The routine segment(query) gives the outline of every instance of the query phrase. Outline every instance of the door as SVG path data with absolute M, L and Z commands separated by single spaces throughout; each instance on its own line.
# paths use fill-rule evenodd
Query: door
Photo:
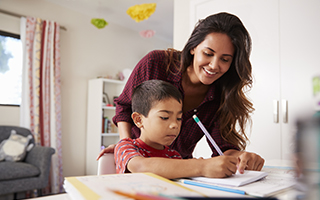
M 190 3 L 190 12 L 191 26 L 201 19 L 209 15 L 220 12 L 228 12 L 239 17 L 247 29 L 251 36 L 252 40 L 252 48 L 251 61 L 253 72 L 254 83 L 249 95 L 254 105 L 255 111 L 252 116 L 253 124 L 252 123 L 251 133 L 249 127 L 247 133 L 251 142 L 246 150 L 256 152 L 266 159 L 281 159 L 281 146 L 282 140 L 280 132 L 280 124 L 274 122 L 274 114 L 273 116 L 274 105 L 273 100 L 280 99 L 280 83 L 279 62 L 280 58 L 279 47 L 279 5 L 278 0 L 268 0 L 264 1 L 248 0 L 217 0 L 207 1 L 192 0 Z M 200 152 L 202 147 L 198 147 Z
M 312 86 L 312 78 L 315 76 L 320 76 L 319 56 L 320 54 L 320 26 L 319 24 L 320 14 L 319 10 L 320 6 L 320 0 L 279 0 L 280 10 L 280 31 L 281 79 L 281 101 L 287 101 L 287 123 L 282 124 L 281 129 L 283 140 L 283 146 L 285 147 L 282 152 L 282 158 L 290 158 L 290 154 L 294 147 L 295 118 L 314 114 L 316 105 L 313 95 Z M 283 122 L 284 112 L 282 112 L 280 118 Z M 286 110 L 284 106 L 282 110 Z
M 252 39 L 252 48 L 251 61 L 253 69 L 254 82 L 253 87 L 249 95 L 256 109 L 252 116 L 253 124 L 251 134 L 248 132 L 251 143 L 246 150 L 255 152 L 261 155 L 267 160 L 274 159 L 291 159 L 295 143 L 295 118 L 307 115 L 312 115 L 315 111 L 316 104 L 312 91 L 312 78 L 315 76 L 320 76 L 320 68 L 318 63 L 320 40 L 320 27 L 317 21 L 320 17 L 318 10 L 320 7 L 320 1 L 316 0 L 309 0 L 305 1 L 297 0 L 265 0 L 261 1 L 247 0 L 238 1 L 236 0 L 225 0 L 203 1 L 191 0 L 190 15 L 192 25 L 199 19 L 203 18 L 211 14 L 223 11 L 229 12 L 237 15 L 242 21 L 251 35 Z

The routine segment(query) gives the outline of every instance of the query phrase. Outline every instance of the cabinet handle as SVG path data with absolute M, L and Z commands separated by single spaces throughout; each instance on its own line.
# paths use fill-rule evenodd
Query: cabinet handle
M 288 101 L 283 99 L 282 102 L 282 110 L 283 112 L 282 111 L 283 115 L 283 123 L 288 123 Z
M 279 123 L 279 101 L 277 100 L 273 100 L 273 117 L 274 123 Z

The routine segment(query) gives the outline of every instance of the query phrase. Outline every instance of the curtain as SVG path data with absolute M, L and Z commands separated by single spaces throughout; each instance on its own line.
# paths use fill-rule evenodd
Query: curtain
M 42 20 L 38 18 L 27 17 L 21 19 L 21 38 L 23 46 L 22 102 L 20 108 L 20 125 L 24 127 L 29 128 L 34 135 L 35 141 L 37 145 L 52 147 L 57 151 L 52 158 L 51 174 L 49 180 L 49 186 L 42 192 L 45 194 L 63 192 L 62 156 L 61 125 L 61 101 L 60 58 L 60 26 L 56 22 L 47 20 Z

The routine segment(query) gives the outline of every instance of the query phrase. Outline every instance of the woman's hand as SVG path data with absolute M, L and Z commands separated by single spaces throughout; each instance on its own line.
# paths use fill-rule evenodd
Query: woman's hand
M 263 166 L 265 161 L 264 160 L 262 157 L 254 153 L 243 151 L 231 150 L 227 150 L 227 151 L 223 153 L 226 155 L 230 155 L 237 156 L 238 158 L 238 170 L 241 174 L 244 173 L 244 170 L 252 170 L 259 171 L 261 170 Z
M 102 150 L 101 151 L 96 159 L 96 160 L 100 160 L 98 159 L 106 153 L 114 153 L 114 149 L 116 145 L 117 144 L 112 144 L 110 145 L 104 149 Z
M 132 125 L 131 124 L 127 122 L 121 122 L 123 121 L 119 122 L 118 121 L 118 126 L 119 136 L 120 140 L 126 138 L 131 138 L 131 129 Z M 114 153 L 114 149 L 116 145 L 117 144 L 112 144 L 110 145 L 101 151 L 96 159 L 97 160 L 106 153 Z
M 260 171 L 262 168 L 264 164 L 264 159 L 262 158 L 258 155 L 254 153 L 247 152 L 243 152 L 238 158 L 239 158 L 238 171 L 242 174 L 246 168 L 246 170 L 251 170 Z

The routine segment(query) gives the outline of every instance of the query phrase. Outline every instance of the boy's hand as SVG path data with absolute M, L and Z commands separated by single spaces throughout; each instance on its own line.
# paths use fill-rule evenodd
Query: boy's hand
M 110 145 L 104 149 L 102 150 L 101 151 L 96 159 L 96 160 L 100 160 L 98 159 L 106 153 L 114 153 L 114 149 L 116 145 L 117 144 L 112 144 Z
M 202 176 L 206 177 L 215 178 L 219 178 L 228 177 L 236 173 L 237 169 L 237 164 L 238 160 L 237 157 L 231 156 L 219 156 L 215 157 L 207 159 L 203 159 L 202 172 Z

